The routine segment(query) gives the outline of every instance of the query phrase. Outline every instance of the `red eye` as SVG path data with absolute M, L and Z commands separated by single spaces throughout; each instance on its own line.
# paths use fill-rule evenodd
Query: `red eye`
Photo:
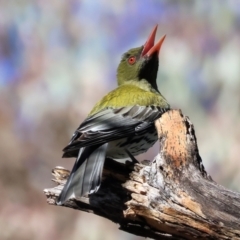
M 132 56 L 128 58 L 128 63 L 132 65 L 136 62 L 136 57 Z

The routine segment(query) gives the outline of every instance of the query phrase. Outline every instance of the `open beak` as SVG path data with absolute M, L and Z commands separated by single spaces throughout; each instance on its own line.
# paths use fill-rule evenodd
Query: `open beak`
M 159 54 L 161 46 L 166 36 L 167 35 L 165 35 L 154 45 L 156 33 L 158 25 L 156 25 L 150 35 L 147 41 L 144 45 L 144 47 L 141 54 L 142 57 L 146 56 L 149 57 L 154 53 L 157 52 L 157 54 Z

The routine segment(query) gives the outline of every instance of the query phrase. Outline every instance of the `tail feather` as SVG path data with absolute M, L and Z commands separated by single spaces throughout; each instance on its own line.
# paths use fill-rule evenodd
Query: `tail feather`
M 67 181 L 61 193 L 58 198 L 57 203 L 59 205 L 61 205 L 70 198 L 75 197 L 79 197 L 83 196 L 88 193 L 92 193 L 97 191 L 100 185 L 102 172 L 103 167 L 106 154 L 107 143 L 99 146 L 84 147 L 79 150 L 79 153 L 73 168 Z
M 109 144 L 105 143 L 91 154 L 86 162 L 86 167 L 84 172 L 82 190 L 82 194 L 88 193 L 92 193 L 97 192 L 97 191 L 100 186 L 102 176 L 102 172 L 106 154 L 106 150 L 108 145 Z

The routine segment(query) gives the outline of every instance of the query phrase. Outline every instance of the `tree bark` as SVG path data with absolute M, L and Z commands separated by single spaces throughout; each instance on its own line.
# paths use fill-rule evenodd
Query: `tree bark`
M 206 173 L 199 154 L 195 135 L 194 128 L 188 117 L 182 115 L 181 111 L 177 110 L 171 110 L 160 117 L 155 123 L 158 134 L 160 146 L 159 154 L 156 157 L 150 164 L 121 164 L 110 159 L 106 159 L 104 168 L 102 184 L 98 192 L 89 196 L 67 201 L 64 206 L 96 214 L 119 224 L 121 230 L 137 235 L 157 239 L 240 239 L 240 194 L 226 189 L 213 181 L 210 176 Z M 55 201 L 61 190 L 69 175 L 69 171 L 61 167 L 57 167 L 53 170 L 54 180 L 58 185 L 53 188 L 44 190 L 48 203 L 56 205 Z

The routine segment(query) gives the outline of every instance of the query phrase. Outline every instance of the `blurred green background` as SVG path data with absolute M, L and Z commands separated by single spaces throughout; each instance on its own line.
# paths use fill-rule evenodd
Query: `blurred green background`
M 40 240 L 44 239 L 95 240 L 119 239 L 134 240 L 139 238 L 118 230 L 116 225 L 102 218 L 70 209 L 48 206 L 42 189 L 54 186 L 51 180 L 51 169 L 58 165 L 71 168 L 75 159 L 61 159 L 61 151 L 66 145 L 75 130 L 96 102 L 105 94 L 116 86 L 116 69 L 122 53 L 133 47 L 143 45 L 155 24 L 159 25 L 157 39 L 167 33 L 161 52 L 158 79 L 158 86 L 173 108 L 180 108 L 185 115 L 189 116 L 195 127 L 200 153 L 207 170 L 217 182 L 233 190 L 240 190 L 240 162 L 239 157 L 240 149 L 240 1 L 228 0 L 210 1 L 206 0 L 190 1 L 132 0 L 98 1 L 84 0 L 52 1 L 40 0 L 0 0 L 0 190 L 1 194 L 0 215 L 0 239 Z M 138 159 L 153 159 L 159 149 L 157 145 Z

